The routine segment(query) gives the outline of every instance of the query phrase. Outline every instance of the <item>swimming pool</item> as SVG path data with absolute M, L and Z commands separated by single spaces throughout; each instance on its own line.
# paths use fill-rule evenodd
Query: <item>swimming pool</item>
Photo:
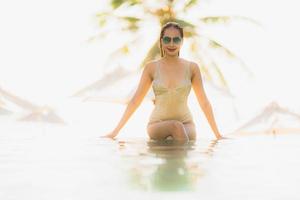
M 125 138 L 113 140 L 100 138 L 94 134 L 68 126 L 59 127 L 50 125 L 12 122 L 3 124 L 5 132 L 1 131 L 0 136 L 0 199 L 70 199 L 74 200 L 83 199 L 186 199 L 248 199 L 300 199 L 299 187 L 300 179 L 299 169 L 300 137 L 297 133 L 272 135 L 263 134 L 252 136 L 232 136 L 232 139 L 217 141 L 199 137 L 196 142 L 180 145 L 170 142 L 161 143 L 150 141 L 146 138 Z

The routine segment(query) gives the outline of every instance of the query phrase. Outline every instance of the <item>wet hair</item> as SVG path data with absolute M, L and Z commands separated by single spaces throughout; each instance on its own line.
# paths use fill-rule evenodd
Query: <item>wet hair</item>
M 162 47 L 161 40 L 163 37 L 166 29 L 171 27 L 176 28 L 180 33 L 182 39 L 183 37 L 183 28 L 176 22 L 168 22 L 164 24 L 161 29 L 159 42 L 160 44 L 160 53 L 162 58 L 164 55 L 164 53 Z M 179 57 L 179 53 L 178 51 L 178 55 Z

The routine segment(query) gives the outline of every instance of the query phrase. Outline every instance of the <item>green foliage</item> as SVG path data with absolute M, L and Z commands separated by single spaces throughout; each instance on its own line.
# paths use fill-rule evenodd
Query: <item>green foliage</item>
M 141 1 L 139 0 L 111 0 L 111 5 L 113 9 L 116 9 L 120 7 L 121 5 L 126 3 L 130 6 L 131 6 L 141 3 Z
M 257 21 L 253 19 L 247 17 L 241 16 L 207 16 L 205 17 L 201 17 L 200 20 L 201 21 L 206 24 L 227 24 L 233 21 L 238 20 L 247 21 L 260 26 L 261 24 Z

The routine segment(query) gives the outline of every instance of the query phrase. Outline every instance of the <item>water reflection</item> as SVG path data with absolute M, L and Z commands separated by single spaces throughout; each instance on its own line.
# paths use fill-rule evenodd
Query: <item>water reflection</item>
M 119 153 L 121 153 L 121 157 L 125 160 L 124 165 L 127 165 L 126 172 L 128 179 L 128 183 L 131 189 L 134 189 L 150 191 L 191 191 L 195 190 L 199 181 L 204 174 L 204 171 L 201 166 L 202 161 L 212 156 L 215 147 L 218 142 L 215 139 L 204 144 L 191 141 L 185 144 L 179 144 L 178 142 L 171 140 L 159 141 L 150 140 L 142 142 L 119 141 Z
M 167 191 L 192 190 L 194 189 L 195 183 L 202 174 L 201 169 L 198 165 L 189 166 L 186 160 L 189 151 L 193 150 L 194 142 L 186 144 L 178 144 L 173 141 L 162 141 L 164 142 L 156 141 L 148 141 L 148 150 L 156 156 L 162 159 L 162 162 L 156 166 L 156 168 L 149 178 L 150 178 L 152 189 L 156 190 Z

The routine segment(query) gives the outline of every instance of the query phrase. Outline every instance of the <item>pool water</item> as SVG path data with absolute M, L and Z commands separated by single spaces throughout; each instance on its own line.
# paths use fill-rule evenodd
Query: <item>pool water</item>
M 118 138 L 114 140 L 103 138 L 87 132 L 78 133 L 74 128 L 66 127 L 51 127 L 43 124 L 31 126 L 26 123 L 20 123 L 6 128 L 5 132 L 1 131 L 0 136 L 0 199 L 28 199 L 32 200 L 51 199 L 90 199 L 183 199 L 229 199 L 233 200 L 248 199 L 263 200 L 274 199 L 300 199 L 299 187 L 300 183 L 300 158 L 300 133 L 270 135 L 264 134 L 252 136 L 232 135 L 230 139 L 222 140 L 214 140 L 198 137 L 197 141 L 184 144 L 178 144 L 170 140 L 163 142 L 152 141 L 147 138 Z

